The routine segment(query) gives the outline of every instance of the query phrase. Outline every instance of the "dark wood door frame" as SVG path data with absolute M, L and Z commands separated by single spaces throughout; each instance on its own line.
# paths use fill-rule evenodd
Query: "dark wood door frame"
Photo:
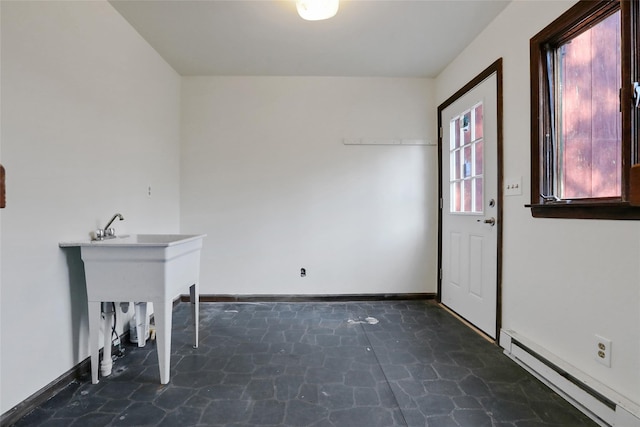
M 438 256 L 437 301 L 441 303 L 442 281 L 442 231 L 443 209 L 442 203 L 443 195 L 442 165 L 443 127 L 442 113 L 446 108 L 489 77 L 495 73 L 497 90 L 497 169 L 498 200 L 497 223 L 497 265 L 496 326 L 496 337 L 499 336 L 502 318 L 502 305 L 501 301 L 502 291 L 502 235 L 503 205 L 503 88 L 502 57 L 501 57 L 456 92 L 438 107 L 438 196 L 439 209 L 438 222 Z

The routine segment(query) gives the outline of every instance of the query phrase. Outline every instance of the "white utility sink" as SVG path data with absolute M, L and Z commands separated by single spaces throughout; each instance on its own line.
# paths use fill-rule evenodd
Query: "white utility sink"
M 98 383 L 99 334 L 102 302 L 153 302 L 160 376 L 161 384 L 168 384 L 170 377 L 170 362 L 172 311 L 173 300 L 182 293 L 189 289 L 195 328 L 194 347 L 198 346 L 200 252 L 205 235 L 157 234 L 132 234 L 102 240 L 60 243 L 60 247 L 80 247 L 82 259 L 84 263 L 88 302 L 92 382 Z M 102 370 L 104 376 L 111 372 L 111 314 L 105 315 L 105 344 Z M 138 329 L 138 345 L 144 345 L 144 333 Z

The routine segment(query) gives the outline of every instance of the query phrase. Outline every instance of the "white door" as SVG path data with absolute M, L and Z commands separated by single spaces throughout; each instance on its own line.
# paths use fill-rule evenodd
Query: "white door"
M 497 77 L 495 72 L 442 110 L 442 193 L 441 302 L 491 337 L 496 339 L 498 240 L 498 196 L 497 89 Z

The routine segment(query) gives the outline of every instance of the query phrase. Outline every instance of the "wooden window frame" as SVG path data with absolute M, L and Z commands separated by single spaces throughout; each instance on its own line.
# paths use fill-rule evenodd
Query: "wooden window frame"
M 533 217 L 596 219 L 640 219 L 640 205 L 635 204 L 630 196 L 640 188 L 640 182 L 636 179 L 632 180 L 631 168 L 635 164 L 640 163 L 640 153 L 638 139 L 640 120 L 640 108 L 635 108 L 633 100 L 633 82 L 640 80 L 640 50 L 637 45 L 640 41 L 640 0 L 581 0 L 530 40 L 531 104 L 531 204 L 526 206 L 531 208 Z M 598 198 L 552 201 L 541 197 L 545 187 L 545 176 L 557 173 L 546 166 L 543 157 L 546 153 L 544 141 L 545 135 L 550 132 L 550 121 L 546 64 L 546 45 L 557 46 L 581 33 L 619 9 L 621 13 L 621 54 L 622 86 L 620 93 L 622 120 L 621 196 L 612 198 Z

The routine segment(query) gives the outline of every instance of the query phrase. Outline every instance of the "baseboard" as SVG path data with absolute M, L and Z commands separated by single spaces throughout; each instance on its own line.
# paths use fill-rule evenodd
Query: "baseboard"
M 400 294 L 356 294 L 306 295 L 302 294 L 294 295 L 232 295 L 200 294 L 199 298 L 200 302 L 355 302 L 378 301 L 424 300 L 431 300 L 435 299 L 436 293 L 402 293 Z M 182 295 L 180 298 L 182 302 L 189 302 L 189 295 Z
M 555 391 L 566 400 L 601 426 L 606 427 L 612 426 L 623 427 L 640 427 L 640 407 L 590 376 L 574 367 L 512 330 L 501 330 L 500 335 L 500 344 L 504 349 L 505 354 L 537 378 Z

